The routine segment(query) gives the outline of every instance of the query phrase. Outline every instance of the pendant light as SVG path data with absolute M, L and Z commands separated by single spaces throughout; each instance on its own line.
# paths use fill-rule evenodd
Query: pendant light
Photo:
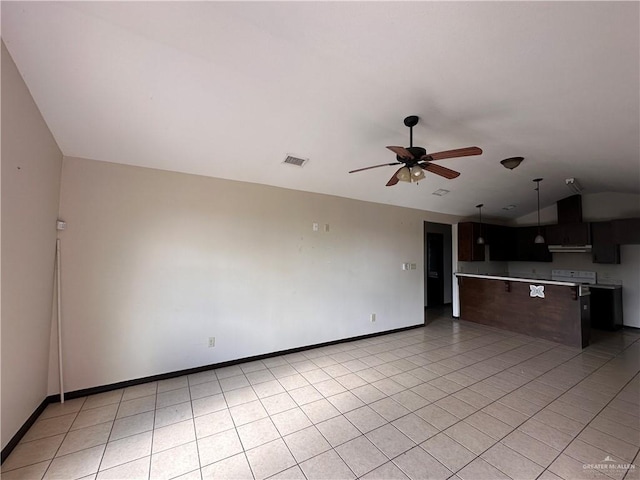
M 537 200 L 537 217 L 538 229 L 538 233 L 534 240 L 534 244 L 544 244 L 545 240 L 541 233 L 540 220 L 540 198 L 539 183 L 544 179 L 540 178 L 532 180 L 536 182 Z
M 479 209 L 479 216 L 480 230 L 478 238 L 477 237 L 476 243 L 480 245 L 484 245 L 485 241 L 482 235 L 482 220 L 481 209 L 483 206 L 483 204 L 479 204 L 475 207 Z

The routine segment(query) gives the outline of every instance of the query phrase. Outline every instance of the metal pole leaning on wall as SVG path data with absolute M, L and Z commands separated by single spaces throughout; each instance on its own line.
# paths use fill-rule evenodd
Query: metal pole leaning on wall
M 57 322 L 58 344 L 59 379 L 60 387 L 60 402 L 64 404 L 63 370 L 62 353 L 62 318 L 61 295 L 61 266 L 60 243 L 60 238 L 56 238 L 56 269 L 57 311 Z

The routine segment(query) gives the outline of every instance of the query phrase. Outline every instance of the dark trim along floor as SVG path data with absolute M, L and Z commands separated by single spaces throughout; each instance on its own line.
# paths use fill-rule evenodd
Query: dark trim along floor
M 320 343 L 264 354 L 227 361 L 193 368 L 176 371 L 94 387 L 65 393 L 65 399 L 69 400 L 82 397 L 106 392 L 149 382 L 163 380 L 239 364 L 299 352 L 316 348 L 334 345 L 408 330 L 423 327 L 424 323 L 384 331 Z M 0 464 L 4 463 L 6 459 L 49 404 L 60 402 L 60 394 L 47 396 L 2 450 Z

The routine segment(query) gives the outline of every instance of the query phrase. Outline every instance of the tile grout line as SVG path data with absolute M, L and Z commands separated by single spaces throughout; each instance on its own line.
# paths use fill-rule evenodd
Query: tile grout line
M 555 345 L 550 345 L 547 349 L 533 356 L 523 360 L 522 361 L 517 363 L 494 374 L 493 374 L 489 376 L 497 375 L 503 371 L 513 368 L 513 366 L 519 365 L 519 364 L 530 360 L 535 357 L 558 348 L 559 347 L 553 346 Z M 464 353 L 482 348 L 483 348 L 489 345 L 494 345 L 499 343 L 510 338 L 516 338 L 516 336 L 506 336 L 508 337 L 504 338 L 498 340 L 494 342 L 487 343 L 481 346 L 468 350 Z M 511 348 L 502 352 L 491 357 L 489 358 L 493 358 L 513 350 L 517 349 L 526 345 L 528 344 L 523 344 L 525 345 L 518 345 Z M 415 412 L 411 411 L 405 415 L 402 416 L 397 418 L 392 421 L 388 421 L 383 425 L 382 426 L 376 428 L 381 428 L 384 426 L 388 425 L 392 425 L 393 426 L 392 422 L 409 415 L 414 413 Z M 444 375 L 440 375 L 440 376 L 435 378 L 445 377 L 444 376 L 459 370 L 466 368 L 468 366 L 463 366 L 465 367 L 461 367 L 458 369 L 453 370 L 448 373 Z M 569 361 L 574 358 L 582 352 L 578 352 L 578 353 L 569 359 L 565 360 L 564 362 L 560 364 L 561 365 Z M 543 375 L 549 371 L 554 369 L 558 367 L 560 365 L 558 365 L 540 374 L 539 376 Z M 482 380 L 477 381 L 479 382 L 474 382 L 474 383 L 467 386 L 466 387 L 461 385 L 462 388 L 459 391 L 470 386 L 475 384 L 481 382 Z M 492 334 L 490 332 L 489 334 L 483 335 L 479 335 L 477 336 L 470 340 L 472 340 L 476 338 L 480 338 L 484 336 L 488 336 Z M 454 425 L 464 420 L 465 419 L 461 419 L 457 422 L 456 422 L 448 427 L 446 428 L 449 428 Z M 454 394 L 458 392 L 456 391 L 442 398 L 444 398 L 454 395 Z M 446 348 L 446 346 L 442 346 L 435 349 L 433 350 L 438 350 L 441 348 Z M 414 447 L 411 448 L 413 448 L 418 447 L 423 448 L 419 446 L 421 445 L 416 443 Z M 405 388 L 405 389 L 398 392 L 397 393 L 404 391 L 410 390 L 410 388 Z M 456 356 L 456 354 L 455 354 L 450 357 L 446 357 L 440 360 L 439 361 L 443 360 L 443 359 L 450 358 L 454 356 Z M 391 398 L 392 397 L 385 394 L 386 398 L 390 398 L 395 401 L 395 400 Z M 362 433 L 362 437 L 363 436 L 368 439 L 368 438 L 365 433 Z M 396 458 L 407 452 L 403 452 L 403 453 L 398 455 L 393 458 Z M 512 392 L 508 392 L 502 396 L 506 396 Z M 499 442 L 501 440 L 497 440 L 492 446 Z M 442 465 L 435 457 L 434 460 L 435 460 Z M 439 432 L 440 433 L 444 433 L 444 431 L 440 431 L 438 428 Z M 365 472 L 364 475 L 365 475 L 371 472 Z M 497 399 L 491 403 L 493 403 L 499 400 Z M 436 402 L 430 402 L 430 404 L 434 404 Z M 348 440 L 348 441 L 343 443 L 347 443 L 352 440 Z M 352 372 L 350 373 L 355 373 L 357 376 L 357 372 Z M 490 377 L 485 377 L 483 380 L 484 380 Z M 341 412 L 341 413 L 344 418 L 344 413 Z M 346 420 L 349 421 L 348 418 L 345 417 Z M 336 453 L 340 456 L 338 452 L 336 450 Z M 389 459 L 389 461 L 393 461 L 393 459 Z M 530 383 L 533 379 L 530 381 L 526 383 Z M 367 404 L 365 404 L 365 406 L 370 406 Z M 459 343 L 463 343 L 464 341 L 462 342 L 456 342 Z M 310 359 L 314 364 L 316 362 L 314 362 Z M 367 383 L 371 384 L 371 381 Z M 297 408 L 300 408 L 299 404 Z M 475 413 L 481 410 L 477 410 Z M 455 443 L 455 439 L 451 439 L 454 441 Z M 335 447 L 331 447 L 334 449 L 335 451 Z M 448 469 L 447 467 L 443 465 L 444 467 Z M 461 470 L 462 469 L 458 469 L 457 471 Z M 522 385 L 518 387 L 519 389 Z M 392 363 L 390 362 L 385 362 L 388 363 Z M 424 383 L 428 383 L 426 382 L 421 382 Z M 385 378 L 389 378 L 391 377 L 387 377 Z M 386 455 L 384 456 L 388 458 Z M 478 456 L 476 458 L 480 456 L 478 454 Z M 376 469 L 374 467 L 374 469 L 372 471 Z M 536 376 L 534 379 L 537 378 Z M 474 408 L 476 407 L 471 406 Z M 419 368 L 419 366 L 416 367 Z M 536 343 L 538 342 L 533 342 Z M 438 362 L 433 362 L 436 363 Z M 314 384 L 309 384 L 312 385 Z M 503 397 L 498 397 L 501 398 Z M 466 418 L 468 417 L 463 417 Z
M 618 396 L 621 391 L 633 381 L 636 377 L 640 376 L 640 373 L 637 373 L 631 377 L 612 399 L 607 402 L 594 416 L 577 434 L 573 436 L 573 438 L 569 444 L 565 446 L 549 465 L 550 466 L 560 457 L 572 442 L 578 438 L 578 437 L 605 408 Z M 596 448 L 601 448 L 591 444 L 585 440 L 580 440 Z M 636 447 L 636 457 L 640 448 L 636 446 Z M 614 478 L 603 472 L 602 473 L 606 476 L 610 478 Z M 571 458 L 574 458 L 574 460 L 579 461 L 570 455 L 565 454 Z M 613 437 L 613 435 L 610 435 L 605 432 L 600 432 L 606 434 Z M 540 475 L 549 469 L 546 467 L 544 471 Z M 617 356 L 610 360 L 611 361 L 618 357 Z M 599 431 L 596 427 L 591 427 Z M 604 364 L 601 368 L 607 364 Z M 622 440 L 618 438 L 618 440 L 624 441 Z M 629 348 L 630 346 L 624 349 Z
M 552 345 L 547 349 L 540 353 L 526 359 L 506 369 L 502 370 L 503 371 L 511 368 L 516 365 L 521 364 L 519 363 L 525 362 L 531 359 L 531 358 L 535 358 L 536 356 L 541 355 L 556 348 L 558 348 Z M 504 338 L 498 340 L 494 342 L 491 342 L 467 351 L 467 352 L 470 351 L 476 350 L 480 348 L 483 348 L 489 345 L 493 345 L 512 337 L 510 336 L 509 335 L 506 339 Z M 373 430 L 375 430 L 379 428 L 381 428 L 387 425 L 391 425 L 393 426 L 392 422 L 409 415 L 411 414 L 415 414 L 415 412 L 411 411 L 410 410 L 407 414 L 397 418 L 391 421 L 388 421 L 384 424 L 380 426 Z M 516 349 L 521 347 L 525 345 L 518 345 L 511 348 L 489 358 L 492 358 L 515 349 Z M 410 439 L 415 445 L 412 449 L 418 447 L 422 448 L 419 444 Z M 458 368 L 460 369 L 453 370 L 445 375 L 448 375 L 449 374 L 461 369 L 466 368 L 466 366 L 462 367 Z M 393 459 L 388 457 L 388 456 L 381 452 L 388 460 L 392 462 L 393 460 Z M 404 452 L 400 454 L 392 458 L 397 458 L 407 452 Z M 348 421 L 349 421 L 348 418 L 346 418 L 344 413 L 341 412 L 341 415 Z M 362 433 L 361 431 L 362 436 L 363 436 L 369 440 L 370 441 L 366 435 L 366 433 Z M 401 393 L 399 392 L 410 390 L 409 388 L 405 388 L 405 389 L 398 392 L 396 393 Z M 457 391 L 444 397 L 442 398 L 445 398 L 449 396 L 454 395 Z M 395 401 L 392 397 L 385 394 L 386 396 L 386 398 L 390 398 L 390 399 Z M 354 439 L 350 439 L 342 444 L 347 443 Z M 433 350 L 437 350 L 441 348 L 447 348 L 444 346 Z M 479 338 L 486 335 L 478 335 L 480 336 L 474 338 Z M 483 380 L 479 380 L 479 381 L 469 385 L 470 386 Z M 501 372 L 496 372 L 496 373 L 492 375 L 490 376 L 496 375 Z M 461 385 L 462 387 L 462 389 L 461 390 L 465 388 L 468 388 L 468 386 L 466 387 Z M 366 475 L 371 472 L 366 472 L 362 475 Z M 433 459 L 435 460 L 442 465 L 436 458 Z M 439 377 L 435 377 L 438 378 L 445 376 L 443 375 L 439 375 L 441 376 Z M 505 395 L 507 395 L 512 392 L 507 392 L 509 393 L 505 393 Z M 562 363 L 565 363 L 571 359 L 569 359 Z M 436 402 L 430 402 L 430 404 L 434 404 Z M 444 431 L 439 431 L 439 433 L 444 433 Z M 375 467 L 375 468 L 370 471 L 372 471 L 379 467 Z M 355 373 L 357 376 L 357 372 L 352 372 L 350 373 Z M 364 406 L 369 406 L 369 404 L 365 404 Z M 449 469 L 445 466 L 443 465 L 448 471 Z M 549 370 L 552 370 L 553 368 L 557 368 L 556 366 Z M 464 419 L 460 419 L 458 423 Z M 332 447 L 333 449 L 334 451 L 336 447 Z M 336 453 L 340 456 L 338 452 L 336 450 Z M 544 372 L 540 375 L 542 375 L 547 372 Z M 452 440 L 455 442 L 455 441 L 453 438 Z M 495 442 L 498 443 L 499 440 Z M 421 382 L 424 383 L 428 383 L 426 382 Z M 463 342 L 459 342 L 457 343 L 461 343 Z M 449 358 L 451 357 L 447 357 L 445 358 Z M 388 362 L 386 363 L 390 363 L 392 362 Z M 391 377 L 387 377 L 385 378 L 389 378 Z M 484 379 L 488 378 L 490 377 L 487 377 Z M 298 404 L 298 408 L 300 407 Z M 387 419 L 383 417 L 385 420 Z M 370 382 L 367 383 L 371 384 Z M 453 425 L 454 424 L 450 425 L 453 426 Z M 423 451 L 425 450 L 423 449 L 422 449 Z M 453 473 L 454 475 L 456 474 L 454 473 Z M 489 335 L 491 334 L 486 334 Z M 575 357 L 570 357 L 573 358 Z M 479 411 L 481 410 L 476 410 Z M 369 433 L 371 432 L 366 432 Z M 375 443 L 374 446 L 375 448 Z M 315 457 L 310 457 L 313 458 Z M 460 470 L 459 468 L 458 471 Z M 454 354 L 453 356 L 455 356 Z M 502 398 L 501 396 L 500 398 Z M 360 406 L 359 408 L 361 408 Z M 474 406 L 473 408 L 475 408 Z M 448 426 L 447 428 L 449 428 Z M 428 453 L 427 451 L 426 453 Z M 325 398 L 326 400 L 326 397 Z M 375 410 L 374 411 L 375 413 Z M 357 430 L 357 427 L 356 428 Z M 494 444 L 495 446 L 495 443 Z M 343 460 L 344 462 L 344 459 Z M 394 464 L 395 466 L 395 463 Z
M 528 384 L 534 381 L 541 376 L 561 366 L 572 360 L 583 353 L 584 352 L 578 352 L 577 354 L 557 365 L 535 377 L 526 383 L 519 386 L 514 390 L 510 392 L 506 392 L 503 396 L 499 397 L 491 403 L 495 403 L 499 401 L 502 398 L 512 393 L 516 390 L 523 387 L 523 386 Z M 501 440 L 507 436 L 508 434 L 506 435 L 505 435 L 499 439 L 488 448 L 479 454 L 477 454 L 475 458 L 466 464 L 462 467 L 458 469 L 454 472 L 452 472 L 453 474 L 452 476 L 456 475 L 457 474 L 455 473 L 460 471 L 478 458 L 481 458 L 482 453 L 483 454 L 494 446 L 498 443 L 501 443 Z M 505 369 L 501 371 L 505 371 L 508 370 L 521 363 L 528 361 L 533 358 L 537 356 L 542 355 L 547 352 L 554 350 L 554 349 L 558 347 L 553 347 L 540 353 L 532 357 L 526 359 L 506 369 Z M 616 358 L 620 354 L 617 354 L 617 355 L 611 358 L 606 362 L 588 375 L 581 380 L 575 383 L 571 388 L 583 381 L 586 378 L 594 373 L 601 368 L 602 368 L 608 363 Z M 527 422 L 530 419 L 536 414 L 530 416 L 524 421 L 519 425 L 513 428 L 509 433 L 509 434 L 516 430 L 518 429 L 518 427 Z M 463 421 L 467 418 L 474 414 L 470 414 L 447 427 L 447 429 Z M 537 413 L 542 410 L 555 401 L 555 400 L 560 397 L 556 397 L 556 398 L 549 402 L 545 406 L 540 408 L 536 413 Z M 455 439 L 450 437 L 444 430 L 442 430 L 438 433 L 443 433 L 453 441 L 457 443 L 460 443 L 455 440 Z M 469 385 L 469 386 L 462 388 L 467 388 L 472 385 L 474 385 L 477 383 L 481 382 L 482 380 L 479 381 L 474 383 Z M 484 379 L 489 378 L 492 376 L 497 375 L 502 372 L 497 372 L 491 376 Z M 492 463 L 486 462 L 489 463 L 493 467 L 499 470 L 500 469 L 496 466 L 491 464 Z M 457 392 L 455 392 L 447 396 L 451 396 L 455 394 Z M 483 409 L 480 409 L 473 413 L 476 413 L 482 410 Z M 544 467 L 543 466 L 544 469 L 542 473 L 548 468 Z M 569 391 L 569 389 L 567 389 L 563 394 Z M 630 345 L 624 348 L 626 350 Z M 496 418 L 489 414 L 487 414 L 494 418 Z M 435 458 L 436 462 L 437 461 L 439 459 Z M 430 403 L 434 405 L 435 402 Z M 506 444 L 505 447 L 509 448 Z M 420 447 L 419 443 L 417 446 Z M 521 454 L 519 455 L 523 455 L 518 452 L 515 452 Z M 501 472 L 504 473 L 508 476 L 505 472 Z M 520 347 L 516 347 L 514 348 L 518 348 Z M 465 368 L 467 367 L 463 367 L 461 368 Z M 444 397 L 442 398 L 446 398 L 448 397 Z M 518 413 L 522 413 L 524 412 L 520 412 Z M 464 445 L 462 445 L 465 449 Z M 499 355 L 503 354 L 501 353 L 502 354 L 497 354 Z M 575 438 L 578 436 L 576 435 L 577 436 L 573 438 Z M 442 464 L 441 462 L 438 463 Z M 586 427 L 587 426 L 583 427 L 586 428 Z M 445 468 L 447 468 L 446 465 Z M 484 408 L 487 406 L 483 407 Z M 457 415 L 452 415 L 455 416 Z
M 481 458 L 481 454 L 482 455 L 492 448 L 498 443 L 502 443 L 501 440 L 518 429 L 519 427 L 528 421 L 532 418 L 538 413 L 542 410 L 547 407 L 552 403 L 560 397 L 556 397 L 556 398 L 549 402 L 545 406 L 540 408 L 536 413 L 530 416 L 524 421 L 520 424 L 512 429 L 511 432 L 495 442 L 495 443 L 476 456 L 477 457 L 466 464 L 455 472 L 454 471 L 454 476 L 455 474 L 463 469 L 478 458 Z M 579 352 L 579 353 L 563 362 L 555 367 L 543 373 L 526 383 L 518 387 L 519 388 L 530 383 L 534 381 L 539 377 L 552 370 L 559 367 L 560 366 L 565 364 L 578 356 L 582 354 L 582 352 Z M 602 368 L 610 362 L 614 360 L 618 357 L 619 353 L 617 355 L 611 358 L 606 362 L 588 375 L 581 380 L 577 382 L 573 385 L 570 387 L 572 388 L 582 382 L 582 381 L 590 376 Z M 567 447 L 565 445 L 565 447 L 554 459 L 547 467 L 542 467 L 545 469 L 535 478 L 540 478 L 538 477 L 544 473 L 544 472 L 548 470 L 548 466 L 552 464 L 562 453 Z M 497 469 L 506 475 L 510 476 L 501 470 L 500 470 L 498 466 L 494 465 L 489 462 L 486 463 L 488 463 L 493 467 Z M 495 403 L 498 402 L 500 398 L 502 398 L 507 395 L 508 395 L 513 392 L 509 392 L 504 395 L 500 397 L 493 402 L 491 403 Z M 450 428 L 450 427 L 463 421 L 465 419 L 462 419 L 457 422 L 446 428 Z M 459 443 L 454 439 L 452 438 L 443 431 L 442 432 L 450 438 L 457 443 Z M 519 452 L 515 452 L 523 456 L 524 456 L 535 463 L 537 463 Z M 580 432 L 579 431 L 578 435 L 573 436 L 572 442 L 578 436 Z M 581 431 L 592 422 L 590 420 Z M 503 445 L 511 450 L 516 451 L 512 449 L 508 446 L 508 445 L 503 444 Z M 564 393 L 566 393 L 571 389 L 567 389 L 562 395 L 564 395 Z M 630 380 L 624 385 L 626 386 L 633 378 Z M 623 351 L 630 347 L 630 345 L 626 347 Z M 613 401 L 613 399 L 611 399 L 607 404 Z M 619 390 L 621 391 L 624 387 L 623 387 Z M 541 354 L 545 353 L 546 352 L 541 352 Z M 469 414 L 468 416 L 464 418 L 466 418 L 470 416 Z M 541 442 L 545 444 L 547 443 L 545 442 Z M 482 459 L 486 462 L 487 460 Z M 560 415 L 564 416 L 565 415 L 559 414 Z M 551 428 L 555 428 L 550 426 L 549 426 Z M 549 446 L 551 445 L 546 444 Z M 526 361 L 529 359 L 525 360 Z M 519 412 L 522 413 L 524 412 Z M 564 417 L 567 418 L 569 417 Z M 545 422 L 540 422 L 543 423 Z M 534 438 L 536 437 L 531 437 Z
M 506 354 L 511 351 L 536 345 L 540 347 L 544 346 L 548 347 L 543 351 L 518 362 L 512 365 L 502 366 L 501 370 L 467 385 L 462 384 L 458 384 L 461 388 L 446 395 L 441 398 L 448 398 L 463 390 L 467 389 L 483 381 L 506 371 L 513 375 L 517 375 L 519 374 L 509 371 L 522 363 L 527 362 L 537 357 L 553 351 L 562 349 L 562 347 L 545 342 L 539 342 L 535 341 L 528 343 L 520 343 L 524 340 L 521 335 L 503 335 L 503 332 L 498 331 L 496 332 L 490 331 L 487 333 L 483 330 L 481 334 L 480 331 L 473 331 L 473 336 L 465 338 L 466 339 L 456 342 L 452 342 L 445 345 L 440 345 L 435 348 L 428 350 L 423 353 L 416 353 L 412 352 L 411 354 L 400 357 L 394 360 L 389 360 L 381 364 L 376 365 L 372 367 L 361 360 L 363 358 L 371 356 L 378 356 L 385 353 L 389 353 L 400 348 L 407 347 L 416 347 L 435 340 L 447 338 L 447 333 L 430 338 L 424 338 L 424 335 L 420 334 L 406 335 L 391 334 L 391 340 L 384 342 L 381 341 L 377 342 L 368 342 L 369 344 L 362 345 L 366 340 L 362 340 L 354 342 L 355 348 L 343 348 L 336 352 L 332 351 L 324 354 L 313 357 L 308 357 L 300 352 L 296 352 L 296 353 L 307 359 L 302 361 L 308 361 L 314 364 L 319 369 L 323 371 L 332 365 L 339 365 L 344 366 L 342 362 L 336 361 L 337 363 L 321 367 L 312 360 L 316 358 L 328 357 L 335 361 L 332 356 L 330 355 L 339 355 L 341 352 L 351 356 L 351 360 L 344 360 L 344 363 L 356 360 L 367 365 L 367 369 L 372 368 L 381 373 L 385 379 L 389 379 L 393 381 L 392 377 L 404 374 L 411 375 L 409 372 L 419 368 L 424 368 L 428 365 L 433 364 L 438 364 L 443 361 L 452 358 L 465 355 L 476 350 L 482 349 L 492 345 L 500 344 L 502 342 L 507 342 L 512 339 L 514 340 L 518 340 L 519 345 L 515 345 L 508 349 L 497 353 L 493 353 L 492 356 L 484 358 L 481 360 L 476 360 L 477 363 L 488 361 Z M 378 366 L 390 364 L 403 360 L 413 364 L 409 358 L 414 356 L 423 355 L 429 352 L 436 352 L 443 349 L 443 353 L 449 353 L 451 354 L 434 361 L 429 361 L 425 364 L 414 364 L 415 368 L 408 370 L 401 369 L 401 372 L 397 374 L 384 374 L 374 367 Z M 619 357 L 621 353 L 635 343 L 638 340 L 634 340 L 622 350 L 613 355 L 610 353 L 606 352 L 606 356 L 610 358 L 604 363 L 592 371 L 568 388 L 564 387 L 563 393 L 555 397 L 544 406 L 539 408 L 533 415 L 528 416 L 527 420 L 526 420 L 516 427 L 512 429 L 509 433 L 515 431 L 521 425 L 530 419 L 534 417 L 537 413 L 545 408 L 563 395 L 569 392 L 573 388 L 598 372 L 602 368 L 603 368 L 613 360 Z M 469 406 L 475 410 L 475 413 L 479 412 L 488 405 L 498 402 L 502 398 L 527 385 L 538 379 L 542 376 L 560 367 L 586 352 L 581 351 L 576 353 L 571 357 L 539 374 L 523 384 L 519 385 L 515 388 L 494 400 L 490 403 L 480 408 L 475 407 L 473 404 Z M 450 350 L 453 346 L 462 344 L 468 342 L 473 342 L 484 337 L 489 337 L 496 334 L 501 335 L 502 338 L 488 343 L 484 343 L 473 348 L 459 352 L 451 352 Z M 297 375 L 299 375 L 304 378 L 308 385 L 312 387 L 321 397 L 319 400 L 326 400 L 330 397 L 335 395 L 326 396 L 321 392 L 318 391 L 315 385 L 322 382 L 311 383 L 303 374 L 307 372 L 301 372 L 295 369 L 295 368 L 291 362 L 282 356 L 284 362 L 295 370 Z M 451 374 L 467 368 L 474 364 L 466 364 L 462 366 L 449 371 L 443 374 L 433 371 L 432 372 L 438 376 L 425 382 L 422 378 L 416 377 L 421 382 L 417 385 L 428 384 L 429 381 L 445 377 Z M 257 393 L 254 387 L 262 382 L 252 384 L 248 379 L 245 372 L 241 369 L 242 373 L 252 388 L 252 392 L 254 393 L 262 408 L 264 408 L 263 400 L 272 396 L 271 394 L 270 396 L 261 398 Z M 595 414 L 593 418 L 596 418 L 614 399 L 619 397 L 620 392 L 636 377 L 632 377 L 624 386 L 620 387 L 614 397 L 609 400 L 605 406 L 601 408 L 599 412 Z M 191 396 L 191 383 L 187 375 L 187 387 L 189 390 L 189 399 L 191 411 L 191 417 L 194 429 L 195 429 L 195 417 L 193 414 L 193 400 Z M 342 376 L 352 374 L 359 377 L 358 372 L 363 369 L 358 370 L 350 370 L 348 374 L 334 376 L 325 371 L 329 376 L 329 378 L 322 381 L 327 381 L 332 380 L 341 383 L 337 380 Z M 383 399 L 389 398 L 400 405 L 405 406 L 393 398 L 392 397 L 393 395 L 407 391 L 411 391 L 412 387 L 408 387 L 403 384 L 398 384 L 403 387 L 403 389 L 391 395 L 388 395 L 382 391 L 385 397 Z M 378 345 L 383 345 L 385 344 L 391 344 L 390 348 L 383 350 L 376 349 L 376 353 L 371 353 L 366 350 L 367 347 L 374 347 Z M 157 391 L 158 387 L 156 383 L 156 407 L 154 411 L 154 417 L 152 433 L 152 443 L 153 441 L 153 435 L 155 431 L 155 422 L 157 407 Z M 279 365 L 272 365 L 270 368 L 265 362 L 261 362 L 264 367 L 254 371 L 260 371 L 264 370 L 270 372 L 272 376 L 271 368 Z M 364 351 L 370 354 L 368 355 L 353 356 L 349 352 L 354 353 L 356 351 Z M 402 418 L 411 414 L 415 414 L 415 410 L 409 409 L 408 413 L 397 418 Z M 471 415 L 467 415 L 456 422 L 448 427 L 449 428 L 454 425 L 463 421 Z M 118 403 L 118 411 L 123 401 L 124 394 L 123 392 Z M 109 438 L 111 436 L 117 417 L 112 422 Z M 282 386 L 280 379 L 274 376 L 273 382 L 276 381 L 281 388 Z M 503 436 L 495 442 L 493 444 L 491 448 L 502 441 L 501 440 L 509 434 Z M 346 389 L 344 393 L 349 392 L 353 394 L 352 389 L 350 389 L 341 384 L 342 388 Z M 393 419 L 395 420 L 388 421 L 377 429 L 390 424 L 393 426 L 392 422 L 398 419 Z M 340 412 L 338 416 L 342 416 L 346 421 L 350 423 L 347 417 L 346 418 L 344 413 Z M 301 409 L 306 418 L 306 413 L 302 410 L 300 405 L 296 402 L 296 407 L 292 407 Z M 285 393 L 290 396 L 289 393 L 291 390 L 284 389 L 281 393 Z M 426 405 L 434 405 L 439 399 L 432 402 L 431 401 Z M 567 417 L 561 413 L 553 412 L 566 418 L 571 419 L 570 417 Z M 222 397 L 226 399 L 225 393 L 221 388 Z M 77 417 L 82 410 L 79 410 L 74 418 L 74 422 Z M 362 379 L 367 383 L 364 384 L 373 386 L 372 383 Z M 101 463 L 102 464 L 104 453 L 106 453 L 106 445 L 102 456 Z M 473 390 L 471 391 L 481 396 L 484 396 L 480 393 Z M 197 448 L 199 448 L 197 434 L 196 437 L 196 442 Z M 593 421 L 592 418 L 581 431 Z M 65 434 L 64 440 L 71 430 L 68 430 Z M 363 402 L 363 406 L 368 406 L 371 404 Z M 271 415 L 267 412 L 267 418 L 271 419 Z M 437 429 L 439 434 L 445 431 L 443 430 Z M 365 433 L 361 433 L 361 435 L 368 439 Z M 315 423 L 311 422 L 311 425 L 317 428 Z M 235 426 L 235 421 L 232 416 L 233 425 Z M 572 435 L 573 439 L 577 438 L 577 435 Z M 455 397 L 458 400 L 466 404 L 464 401 Z M 220 380 L 216 375 L 216 377 L 218 384 Z M 483 452 L 475 457 L 477 458 L 485 452 Z M 83 405 L 86 401 L 87 397 L 84 398 Z M 412 441 L 417 446 L 421 446 L 419 444 Z M 300 464 L 296 461 L 295 465 L 299 466 Z M 336 447 L 332 447 L 330 450 L 335 450 Z M 456 384 L 455 380 L 446 379 L 449 381 L 454 381 Z M 314 402 L 308 402 L 303 405 L 309 404 Z M 362 401 L 356 394 L 356 398 Z M 58 452 L 62 443 L 61 443 L 57 450 Z M 567 448 L 566 445 L 561 454 Z M 293 363 L 300 363 L 298 362 L 293 360 Z M 594 356 L 599 356 L 600 352 Z M 237 433 L 237 427 L 233 427 L 236 429 L 236 435 Z M 280 437 L 284 442 L 284 437 Z M 421 340 L 417 340 L 419 336 Z M 200 458 L 198 458 L 200 466 Z M 306 370 L 311 371 L 316 369 Z M 245 459 L 246 457 L 246 450 L 245 452 Z M 337 417 L 329 417 L 331 418 L 336 418 Z M 505 362 L 508 364 L 511 362 Z M 230 378 L 229 376 L 224 378 Z M 266 381 L 272 381 L 271 379 Z M 557 386 L 552 388 L 558 388 Z M 227 408 L 230 408 L 227 404 Z M 93 408 L 99 408 L 98 406 Z M 242 442 L 240 438 L 241 446 Z M 288 447 L 285 441 L 285 445 Z M 390 462 L 393 459 L 389 459 Z M 386 459 L 388 458 L 385 454 Z M 575 394 L 581 396 L 583 395 Z M 56 458 L 54 454 L 54 459 Z M 427 360 L 423 357 L 424 360 Z M 438 387 L 433 386 L 434 388 Z M 53 461 L 53 458 L 50 463 Z M 481 374 L 487 373 L 485 372 Z M 425 398 L 425 400 L 429 400 Z M 290 448 L 289 451 L 291 453 Z M 244 452 L 244 445 L 243 450 Z
M 153 445 L 155 434 L 155 427 L 157 411 L 158 395 L 158 382 L 156 382 L 155 389 L 155 401 L 153 413 L 152 427 L 151 434 L 152 436 L 151 441 L 151 445 L 149 457 L 149 468 L 148 472 L 147 479 L 151 478 L 152 465 L 153 457 Z M 123 397 L 124 399 L 124 392 Z M 115 425 L 115 419 L 114 422 Z M 127 417 L 122 417 L 125 418 Z
M 202 464 L 200 454 L 200 449 L 195 422 L 195 418 L 193 410 L 193 400 L 191 392 L 191 381 L 188 374 L 187 377 L 187 390 L 189 394 L 189 405 L 191 412 L 191 418 L 190 418 L 192 425 L 194 437 L 194 441 L 196 448 L 196 452 L 198 464 L 198 470 L 200 474 L 200 478 L 202 479 Z M 151 475 L 151 467 L 148 474 Z M 154 428 L 154 438 L 155 436 L 155 426 Z M 153 447 L 151 455 L 153 457 Z M 188 471 L 183 474 L 189 473 Z M 155 419 L 155 413 L 154 416 Z
M 50 460 L 48 465 L 41 477 L 44 478 L 48 472 L 54 460 L 62 445 L 71 431 L 71 428 L 82 410 L 82 408 L 88 399 L 85 397 L 80 408 L 76 413 L 76 415 L 68 430 L 66 431 L 64 436 L 61 442 L 53 456 Z M 38 463 L 40 462 L 35 462 Z

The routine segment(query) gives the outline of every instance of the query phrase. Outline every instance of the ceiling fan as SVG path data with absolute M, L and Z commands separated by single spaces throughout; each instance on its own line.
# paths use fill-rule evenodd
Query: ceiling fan
M 449 179 L 457 178 L 461 173 L 431 162 L 438 160 L 483 154 L 479 147 L 469 147 L 427 154 L 425 148 L 413 146 L 413 136 L 412 129 L 419 122 L 419 117 L 415 116 L 409 116 L 404 119 L 404 125 L 410 128 L 410 147 L 390 146 L 385 147 L 396 154 L 397 161 L 393 163 L 387 163 L 358 169 L 348 172 L 353 173 L 380 167 L 405 164 L 398 169 L 387 183 L 386 186 L 391 186 L 395 185 L 400 181 L 413 182 L 425 178 L 425 170 Z

